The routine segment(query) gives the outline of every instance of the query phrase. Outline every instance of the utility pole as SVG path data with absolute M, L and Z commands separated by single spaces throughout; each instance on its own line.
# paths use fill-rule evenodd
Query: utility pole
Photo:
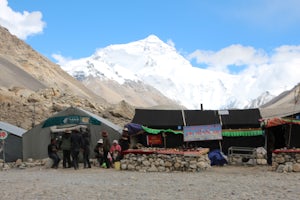
M 35 103 L 37 102 L 33 102 L 33 106 L 32 117 L 32 129 L 35 125 Z

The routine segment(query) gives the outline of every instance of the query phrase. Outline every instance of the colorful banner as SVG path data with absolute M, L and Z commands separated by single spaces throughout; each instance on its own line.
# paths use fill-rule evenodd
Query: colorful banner
M 101 122 L 96 119 L 92 117 L 86 116 L 71 115 L 69 116 L 63 116 L 48 118 L 44 123 L 43 128 L 57 125 L 55 126 L 70 124 L 88 124 L 101 125 Z
M 196 141 L 215 140 L 222 140 L 222 128 L 220 124 L 214 124 L 210 125 L 192 126 L 185 126 L 184 129 L 184 141 Z

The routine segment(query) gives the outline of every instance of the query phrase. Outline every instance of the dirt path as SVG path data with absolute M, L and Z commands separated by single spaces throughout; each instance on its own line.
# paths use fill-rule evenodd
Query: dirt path
M 113 169 L 102 169 L 98 168 L 73 170 L 75 169 L 52 169 L 34 168 L 21 170 L 15 169 L 0 172 L 0 182 L 2 190 L 1 199 L 88 199 L 124 199 L 128 200 L 137 199 L 156 200 L 161 199 L 165 200 L 172 199 L 215 199 L 213 200 L 229 199 L 298 199 L 300 195 L 300 173 L 279 173 L 268 171 L 266 167 L 237 167 L 228 166 L 224 167 L 214 167 L 206 171 L 194 173 L 181 172 L 163 173 L 147 173 L 123 171 L 117 171 Z

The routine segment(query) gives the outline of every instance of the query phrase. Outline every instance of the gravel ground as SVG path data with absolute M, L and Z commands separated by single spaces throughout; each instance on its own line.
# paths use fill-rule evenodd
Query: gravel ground
M 193 173 L 189 172 L 178 172 L 164 173 L 160 172 L 150 173 L 123 171 L 119 171 L 112 169 L 97 168 L 73 170 L 75 169 L 47 169 L 43 168 L 15 169 L 0 172 L 0 178 L 1 192 L 0 199 L 86 199 L 99 199 L 103 200 L 110 199 L 124 199 L 128 200 L 139 199 L 149 200 L 188 199 L 212 199 L 216 200 L 231 199 L 270 199 L 274 200 L 279 199 L 299 199 L 300 195 L 300 173 L 278 173 L 269 171 L 267 167 L 223 166 L 225 167 L 213 167 L 207 171 Z

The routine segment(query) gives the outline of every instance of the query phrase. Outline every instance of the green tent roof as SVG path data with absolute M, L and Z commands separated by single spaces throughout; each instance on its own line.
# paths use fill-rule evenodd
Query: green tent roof
M 239 137 L 244 136 L 242 137 L 247 136 L 259 136 L 263 135 L 263 131 L 261 130 L 222 130 L 222 136 L 225 137 Z
M 225 137 L 236 137 L 259 136 L 263 135 L 263 130 L 258 129 L 254 130 L 237 130 L 231 129 L 233 130 L 222 130 L 222 136 Z M 169 129 L 154 129 L 143 126 L 142 125 L 143 130 L 148 133 L 153 134 L 158 134 L 161 132 L 167 132 L 177 134 L 183 134 L 183 131 L 176 131 Z
M 142 125 L 143 130 L 148 133 L 153 134 L 159 134 L 161 132 L 168 132 L 176 134 L 183 134 L 183 131 L 175 131 L 171 129 L 154 129 L 143 126 Z
M 71 124 L 88 124 L 101 125 L 101 122 L 98 120 L 92 117 L 88 116 L 81 116 L 75 115 L 71 115 L 69 116 L 61 116 L 49 118 L 44 122 L 43 127 L 43 128 L 52 126 L 56 125 L 56 126 L 60 125 Z

